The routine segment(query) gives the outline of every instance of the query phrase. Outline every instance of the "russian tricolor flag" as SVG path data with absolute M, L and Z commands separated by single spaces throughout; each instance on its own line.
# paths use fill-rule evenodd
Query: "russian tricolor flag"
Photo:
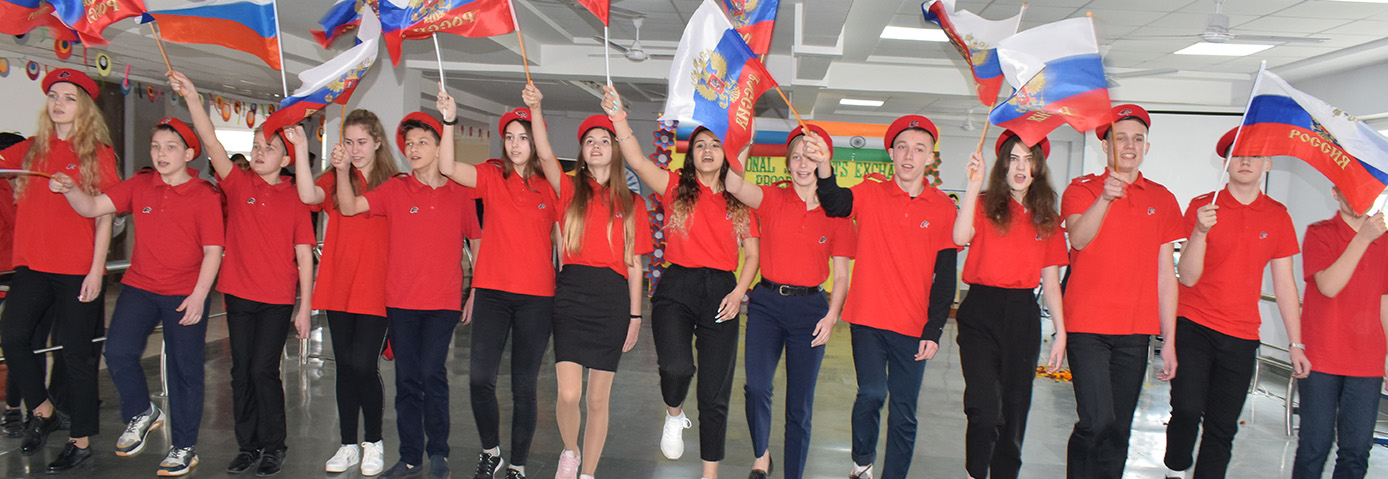
M 514 16 L 510 0 L 380 0 L 380 19 L 383 29 L 383 37 L 393 64 L 398 66 L 402 40 L 428 38 L 435 33 L 448 33 L 477 38 L 506 34 L 516 30 Z
M 1016 34 L 1022 17 L 1022 11 L 1012 18 L 996 21 L 988 20 L 963 9 L 956 10 L 954 0 L 933 0 L 921 4 L 925 19 L 936 24 L 944 31 L 950 42 L 970 66 L 978 97 L 983 105 L 992 106 L 996 103 L 1003 80 L 1003 74 L 996 50 L 997 44 L 1003 39 Z
M 268 117 L 262 125 L 263 132 L 268 138 L 282 128 L 296 124 L 332 103 L 345 104 L 364 75 L 374 63 L 378 53 L 382 27 L 374 12 L 366 8 L 362 13 L 357 45 L 319 66 L 298 74 L 303 85 L 280 103 L 280 108 Z
M 736 159 L 740 151 L 751 139 L 753 107 L 761 94 L 777 84 L 717 5 L 705 0 L 690 19 L 673 60 L 669 76 L 669 93 L 661 116 L 663 120 L 693 121 L 715 133 L 722 142 L 726 157 L 734 169 L 741 171 L 742 167 Z
M 206 0 L 181 8 L 147 12 L 141 22 L 157 21 L 162 39 L 177 43 L 206 44 L 218 45 L 252 54 L 259 58 L 272 68 L 279 71 L 282 67 L 279 58 L 279 38 L 276 22 L 274 0 Z
M 89 0 L 48 0 L 54 9 L 54 15 L 64 24 L 75 31 L 83 44 L 89 46 L 103 46 L 111 44 L 101 36 L 106 27 L 123 19 L 144 14 L 147 10 L 141 0 L 104 0 L 100 2 Z
M 24 35 L 36 28 L 47 27 L 54 38 L 61 40 L 74 41 L 79 40 L 74 32 L 53 15 L 54 7 L 40 0 L 0 0 L 0 34 L 11 35 Z
M 331 43 L 338 36 L 358 27 L 361 19 L 361 9 L 369 8 L 375 10 L 377 6 L 376 0 L 336 0 L 320 19 L 319 23 L 323 30 L 314 30 L 310 32 L 318 43 L 324 48 L 329 48 Z
M 774 23 L 779 5 L 779 0 L 722 0 L 732 24 L 756 55 L 764 55 L 768 52 L 774 27 Z
M 1012 130 L 1029 145 L 1034 145 L 1064 122 L 1081 131 L 1087 131 L 1113 120 L 1108 90 L 1091 17 L 1064 20 L 1040 26 L 1001 40 L 996 47 L 1004 77 L 1017 90 L 990 112 L 989 120 L 992 124 Z
M 1358 212 L 1366 212 L 1388 183 L 1388 139 L 1367 124 L 1339 109 L 1293 88 L 1277 75 L 1263 70 L 1259 78 L 1232 151 L 1234 156 L 1294 156 L 1310 164 L 1332 181 L 1350 205 Z

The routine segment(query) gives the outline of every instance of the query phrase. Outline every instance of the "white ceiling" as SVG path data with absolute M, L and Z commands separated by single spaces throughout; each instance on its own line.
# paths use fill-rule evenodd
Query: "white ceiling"
M 1139 101 L 1153 107 L 1175 109 L 1236 110 L 1241 108 L 1249 79 L 1261 60 L 1290 79 L 1321 75 L 1388 60 L 1388 5 L 1320 0 L 1226 0 L 1222 7 L 1234 33 L 1329 38 L 1324 43 L 1286 43 L 1247 57 L 1202 57 L 1171 54 L 1198 41 L 1194 38 L 1149 38 L 1153 36 L 1194 34 L 1203 30 L 1215 0 L 1032 0 L 1022 21 L 1022 29 L 1093 12 L 1110 73 L 1131 73 L 1157 69 L 1177 69 L 1175 73 L 1121 79 L 1112 93 L 1116 101 Z M 943 122 L 962 122 L 972 108 L 977 118 L 984 113 L 974 100 L 963 61 L 947 44 L 880 39 L 884 26 L 931 27 L 921 17 L 919 0 L 812 0 L 782 0 L 768 64 L 803 116 L 829 120 L 882 122 L 905 113 L 926 113 Z M 582 82 L 603 82 L 599 21 L 571 0 L 513 0 L 526 38 L 532 74 L 544 90 L 550 110 L 595 111 L 597 99 Z M 490 101 L 470 110 L 474 118 L 496 117 L 495 104 L 517 104 L 524 79 L 516 35 L 477 39 L 446 35 L 440 37 L 450 88 Z M 168 44 L 170 59 L 207 89 L 272 100 L 281 91 L 279 75 L 248 54 L 213 46 Z M 610 36 L 618 44 L 629 45 L 635 34 L 629 13 L 636 12 L 645 17 L 641 38 L 647 53 L 673 53 L 685 22 L 700 3 L 692 0 L 614 0 Z M 329 0 L 281 0 L 290 91 L 299 85 L 294 75 L 321 62 L 350 45 L 347 39 L 325 51 L 308 39 Z M 164 67 L 148 29 L 128 19 L 107 30 L 112 46 L 95 50 L 109 52 L 119 70 L 129 63 L 136 78 L 162 78 Z M 624 97 L 655 112 L 665 89 L 669 61 L 660 58 L 634 64 L 613 51 L 613 77 Z M 0 38 L 0 56 L 54 59 L 51 42 L 32 35 L 24 41 Z M 405 64 L 433 82 L 438 76 L 432 43 L 413 40 L 405 43 Z M 959 6 L 995 19 L 1015 15 L 1023 0 L 958 0 Z M 760 114 L 786 117 L 781 100 L 774 93 L 761 101 Z M 839 106 L 838 100 L 846 97 L 885 100 L 885 106 L 875 108 Z M 184 4 L 182 0 L 145 0 L 151 10 Z M 70 62 L 81 60 L 80 47 Z

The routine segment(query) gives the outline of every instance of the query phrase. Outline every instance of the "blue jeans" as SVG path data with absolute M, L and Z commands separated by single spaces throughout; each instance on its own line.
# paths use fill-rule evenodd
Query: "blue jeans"
M 802 477 L 809 447 L 815 387 L 825 350 L 824 346 L 812 347 L 815 325 L 828 313 L 828 302 L 823 293 L 798 296 L 783 296 L 770 288 L 759 286 L 751 292 L 748 307 L 744 356 L 746 376 L 745 390 L 747 419 L 756 458 L 766 454 L 769 445 L 775 373 L 783 348 L 786 354 L 786 395 L 783 474 L 786 479 L 798 479 Z
M 167 374 L 170 426 L 172 433 L 172 446 L 180 448 L 196 445 L 204 406 L 204 356 L 209 300 L 204 302 L 202 320 L 193 325 L 186 326 L 178 324 L 185 314 L 176 310 L 187 296 L 158 295 L 126 284 L 117 301 L 107 335 L 105 355 L 109 372 L 120 397 L 121 419 L 126 422 L 149 409 L 151 404 L 146 374 L 140 363 L 149 336 L 157 324 L 163 324 L 163 339 L 167 356 Z
M 448 439 L 450 428 L 448 380 L 446 361 L 455 328 L 461 318 L 461 310 L 420 310 L 387 308 L 388 334 L 395 356 L 395 402 L 401 461 L 411 465 L 420 465 L 423 461 L 423 453 L 427 450 L 429 456 L 449 456 Z
M 1379 403 L 1379 391 L 1382 386 L 1382 378 L 1341 376 L 1312 371 L 1307 378 L 1299 380 L 1300 408 L 1300 424 L 1299 439 L 1292 474 L 1293 479 L 1321 478 L 1333 440 L 1338 446 L 1337 456 L 1332 479 L 1363 479 L 1366 475 Z
M 905 479 L 913 458 L 917 426 L 916 410 L 926 362 L 913 359 L 920 345 L 920 338 L 903 335 L 898 333 L 854 324 L 851 328 L 854 364 L 858 385 L 858 391 L 852 410 L 852 458 L 856 465 L 870 465 L 874 463 L 880 427 L 880 415 L 883 404 L 887 403 L 889 412 L 886 456 L 880 478 L 885 479 Z

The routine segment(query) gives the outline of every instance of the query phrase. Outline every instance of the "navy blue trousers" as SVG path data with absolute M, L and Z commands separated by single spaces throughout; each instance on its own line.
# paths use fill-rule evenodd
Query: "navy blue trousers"
M 454 331 L 461 318 L 461 310 L 419 310 L 387 308 L 388 334 L 395 356 L 395 403 L 401 460 L 411 465 L 421 465 L 425 450 L 431 456 L 439 455 L 447 457 L 449 453 L 448 439 L 450 427 L 448 382 L 446 364 L 447 355 Z
M 889 408 L 886 456 L 881 471 L 881 479 L 906 479 L 913 458 L 917 426 L 916 412 L 926 361 L 916 361 L 914 357 L 919 348 L 920 338 L 880 329 L 853 324 L 851 329 L 854 364 L 858 385 L 858 391 L 852 410 L 852 456 L 855 464 L 870 465 L 875 462 L 881 419 L 881 410 L 884 404 Z
M 751 291 L 748 309 L 744 355 L 746 376 L 745 393 L 746 414 L 753 445 L 754 457 L 760 457 L 768 451 L 775 372 L 784 349 L 786 356 L 786 399 L 783 472 L 786 479 L 798 479 L 802 476 L 809 448 L 815 386 L 824 354 L 824 346 L 811 347 L 815 325 L 828 313 L 828 302 L 823 293 L 800 296 L 783 296 L 770 288 L 759 286 Z
M 204 301 L 202 321 L 190 326 L 179 325 L 184 313 L 176 310 L 187 296 L 160 295 L 125 284 L 117 301 L 107 336 L 105 356 L 109 372 L 119 394 L 122 420 L 126 422 L 149 409 L 151 404 L 145 371 L 140 363 L 149 336 L 157 325 L 163 325 L 162 333 L 166 355 L 170 427 L 173 447 L 183 448 L 196 445 L 204 406 L 204 351 L 210 300 Z

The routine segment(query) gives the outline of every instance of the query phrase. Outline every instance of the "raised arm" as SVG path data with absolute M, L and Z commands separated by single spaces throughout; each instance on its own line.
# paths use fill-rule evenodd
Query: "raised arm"
M 736 172 L 729 168 L 724 178 L 724 189 L 735 196 L 742 203 L 754 209 L 758 209 L 763 199 L 763 193 L 760 187 L 744 180 L 742 172 Z
M 337 176 L 336 182 L 340 186 L 335 188 L 339 212 L 344 216 L 352 216 L 369 211 L 370 207 L 365 197 L 355 194 L 350 186 L 352 180 L 350 176 L 350 162 L 344 155 L 340 156 L 335 155 L 331 160 Z
M 547 127 L 543 118 L 541 107 L 543 95 L 533 83 L 527 83 L 522 93 L 523 101 L 531 111 L 532 123 L 532 139 L 535 146 L 535 151 L 541 165 L 542 173 L 556 193 L 560 190 L 560 182 L 563 178 L 563 171 L 549 141 Z
M 613 122 L 616 135 L 616 141 L 622 153 L 622 157 L 625 162 L 637 175 L 643 182 L 659 194 L 664 194 L 669 185 L 669 176 L 666 170 L 657 165 L 643 154 L 639 141 L 634 136 L 634 131 L 630 126 L 627 120 L 628 113 L 624 109 L 620 97 L 612 86 L 604 87 L 605 94 L 601 104 L 602 108 Z
M 456 162 L 453 138 L 454 126 L 457 114 L 455 101 L 445 89 L 444 84 L 440 82 L 440 88 L 436 98 L 436 107 L 442 116 L 442 131 L 440 135 L 440 142 L 438 164 L 440 173 L 457 183 L 469 187 L 475 187 L 477 183 L 477 174 L 475 166 L 464 162 Z
M 1180 284 L 1189 287 L 1196 286 L 1203 274 L 1203 269 L 1207 246 L 1207 239 L 1210 229 L 1216 224 L 1218 205 L 1208 204 L 1197 209 L 1197 220 L 1195 228 L 1190 234 L 1182 253 L 1181 259 L 1177 267 L 1179 275 L 1178 277 Z
M 49 182 L 50 191 L 54 193 L 63 194 L 76 213 L 87 218 L 95 218 L 101 216 L 114 214 L 116 209 L 112 201 L 104 194 L 93 196 L 88 194 L 76 187 L 74 181 L 67 175 L 63 173 L 55 173 Z M 109 239 L 109 229 L 107 235 Z
M 1314 273 L 1314 278 L 1318 289 L 1324 296 L 1332 298 L 1339 294 L 1348 283 L 1369 245 L 1385 233 L 1384 213 L 1380 212 L 1364 221 L 1354 237 L 1340 256 L 1326 269 Z
M 307 205 L 319 205 L 326 199 L 326 192 L 313 181 L 307 181 L 312 178 L 311 165 L 306 161 L 296 161 L 294 166 L 296 178 L 301 179 L 295 181 L 296 190 L 301 201 Z M 334 145 L 330 158 L 334 164 L 340 160 L 345 160 L 345 152 L 341 143 Z M 297 158 L 308 158 L 306 144 L 303 151 L 296 150 Z M 299 138 L 306 138 L 302 133 L 302 126 L 296 126 L 297 134 L 292 137 Z M 346 185 L 350 189 L 350 184 Z
M 1306 357 L 1302 340 L 1302 332 L 1300 313 L 1300 301 L 1295 281 L 1294 268 L 1292 256 L 1276 258 L 1271 261 L 1272 278 L 1277 305 L 1290 343 L 1297 346 L 1289 346 L 1288 351 L 1294 377 L 1303 378 L 1308 376 L 1312 365 Z
M 1066 227 L 1072 247 L 1077 250 L 1083 250 L 1096 237 L 1109 207 L 1113 201 L 1124 196 L 1126 188 L 1126 183 L 1110 174 L 1106 180 L 1103 193 L 1081 214 L 1071 215 L 1065 219 Z
M 974 236 L 975 232 L 974 218 L 985 175 L 986 167 L 983 157 L 979 152 L 970 153 L 970 160 L 967 166 L 968 183 L 953 228 L 953 240 L 956 245 L 962 247 L 968 245 Z
M 172 71 L 167 74 L 172 89 L 178 92 L 187 101 L 195 130 L 199 137 L 218 178 L 225 178 L 236 166 L 231 160 L 226 150 L 215 134 L 215 129 L 206 109 L 201 100 L 193 83 L 182 72 Z
M 852 190 L 838 185 L 832 166 L 832 159 L 823 155 L 812 155 L 809 157 L 817 162 L 817 168 L 816 172 L 818 178 L 816 191 L 821 207 L 828 217 L 848 217 L 852 214 L 854 197 Z M 806 134 L 817 143 L 823 142 L 812 130 Z

